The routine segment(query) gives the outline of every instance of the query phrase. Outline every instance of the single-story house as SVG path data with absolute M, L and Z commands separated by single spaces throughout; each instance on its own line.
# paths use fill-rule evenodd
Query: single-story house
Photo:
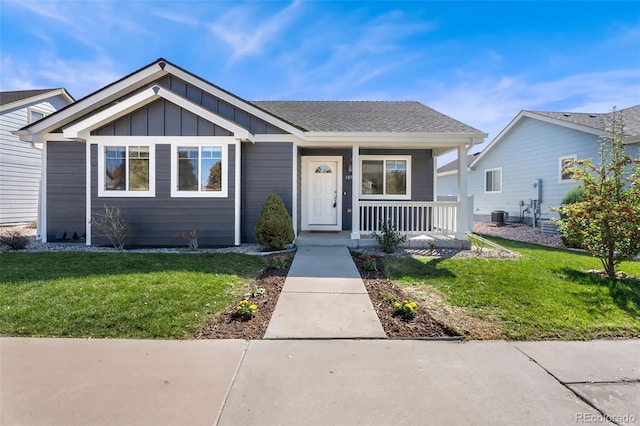
M 9 91 L 0 91 L 0 226 L 29 224 L 37 219 L 42 157 L 42 146 L 20 140 L 13 132 L 50 114 L 72 103 L 74 100 L 64 88 L 48 89 Z
M 558 217 L 551 209 L 560 205 L 564 195 L 578 183 L 562 170 L 568 161 L 591 158 L 598 163 L 601 140 L 605 123 L 611 118 L 611 112 L 601 113 L 521 111 L 482 152 L 467 157 L 468 193 L 473 196 L 474 219 L 480 221 L 491 221 L 492 212 L 507 211 L 509 220 L 530 223 Z M 626 136 L 624 142 L 626 151 L 635 158 L 640 158 L 640 104 L 615 112 L 624 116 Z M 438 197 L 454 195 L 458 192 L 457 182 L 458 167 L 457 160 L 438 169 L 437 179 Z
M 434 192 L 436 157 L 452 150 L 464 153 L 475 144 L 483 143 L 486 134 L 417 102 L 247 101 L 161 58 L 51 115 L 16 132 L 22 140 L 44 143 L 44 156 L 41 231 L 44 241 L 54 241 L 72 233 L 88 244 L 105 244 L 105 240 L 93 228 L 89 220 L 104 212 L 104 206 L 118 207 L 131 229 L 127 242 L 128 246 L 172 246 L 184 244 L 175 233 L 196 230 L 201 246 L 235 245 L 255 241 L 254 228 L 263 203 L 270 193 L 280 194 L 293 220 L 296 234 L 307 231 L 344 231 L 353 241 L 376 230 L 384 217 L 392 220 L 399 230 L 408 234 L 439 234 L 465 241 L 467 200 L 437 204 Z M 459 187 L 466 187 L 465 173 L 460 174 Z

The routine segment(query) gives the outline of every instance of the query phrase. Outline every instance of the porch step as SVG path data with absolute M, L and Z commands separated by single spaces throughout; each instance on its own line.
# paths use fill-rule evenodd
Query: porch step
M 300 232 L 295 242 L 297 247 L 341 247 L 354 248 L 358 246 L 358 241 L 350 239 L 350 232 L 346 231 L 342 231 L 340 232 Z

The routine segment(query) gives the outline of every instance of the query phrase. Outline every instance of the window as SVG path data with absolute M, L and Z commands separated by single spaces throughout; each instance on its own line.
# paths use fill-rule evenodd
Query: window
M 226 176 L 226 147 L 207 145 L 196 145 L 194 146 L 174 146 L 172 182 L 172 197 L 227 197 Z
M 494 169 L 489 169 L 485 171 L 485 193 L 500 193 L 502 189 L 501 190 L 502 184 L 502 168 L 496 168 Z
M 47 114 L 43 111 L 38 110 L 30 108 L 28 110 L 28 122 L 31 123 L 35 122 L 45 117 L 46 115 Z
M 411 193 L 410 156 L 387 157 L 371 156 L 361 156 L 361 197 L 372 199 L 379 198 L 402 199 L 411 199 Z
M 572 174 L 571 170 L 566 170 L 565 167 L 570 168 L 572 162 L 577 160 L 577 155 L 572 155 L 559 158 L 559 183 L 569 183 L 576 182 L 572 178 Z
M 149 145 L 99 145 L 99 183 L 99 196 L 104 197 L 112 196 L 116 197 L 123 196 L 154 196 L 154 149 Z

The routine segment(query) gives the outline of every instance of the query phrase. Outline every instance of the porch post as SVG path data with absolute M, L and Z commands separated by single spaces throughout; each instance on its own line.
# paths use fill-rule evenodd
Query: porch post
M 467 226 L 468 206 L 467 170 L 467 153 L 465 145 L 460 145 L 458 149 L 458 209 L 456 221 L 457 224 L 456 239 L 465 241 L 466 237 Z
M 236 139 L 235 148 L 235 157 L 234 161 L 235 165 L 235 173 L 234 178 L 235 192 L 234 209 L 235 217 L 234 240 L 234 244 L 237 246 L 241 245 L 241 147 L 242 143 L 240 139 Z
M 359 184 L 360 180 L 359 161 L 359 145 L 354 144 L 352 148 L 352 222 L 351 239 L 360 239 L 359 206 Z

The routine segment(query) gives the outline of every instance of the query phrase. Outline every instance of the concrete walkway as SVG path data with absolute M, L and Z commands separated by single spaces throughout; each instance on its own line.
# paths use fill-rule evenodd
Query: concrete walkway
M 375 312 L 367 291 L 356 267 L 346 247 L 300 247 L 296 254 L 265 335 L 265 339 L 300 338 L 386 338 L 385 333 Z
M 450 342 L 383 340 L 261 340 L 168 341 L 0 338 L 0 425 L 7 425 L 298 425 L 401 425 L 406 424 L 473 425 L 608 424 L 607 420 L 628 425 L 640 424 L 640 341 L 550 342 Z

